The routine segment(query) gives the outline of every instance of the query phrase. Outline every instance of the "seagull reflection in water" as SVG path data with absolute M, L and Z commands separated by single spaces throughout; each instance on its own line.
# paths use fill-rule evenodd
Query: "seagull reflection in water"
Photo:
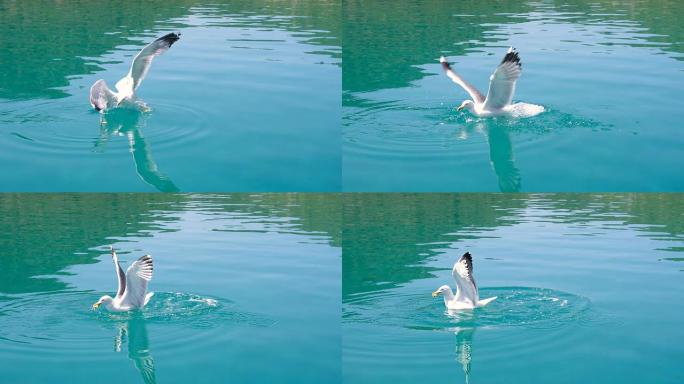
M 519 192 L 521 188 L 521 179 L 520 172 L 515 163 L 515 158 L 511 136 L 510 127 L 496 125 L 496 120 L 490 120 L 480 119 L 474 125 L 474 130 L 484 135 L 488 141 L 491 165 L 497 177 L 498 184 L 500 192 Z M 464 140 L 468 138 L 469 132 L 469 128 L 464 128 L 459 133 L 458 138 Z
M 131 313 L 131 318 L 124 322 L 117 324 L 118 333 L 115 337 L 115 352 L 121 352 L 123 344 L 127 344 L 128 354 L 128 358 L 133 361 L 136 368 L 139 372 L 145 384 L 152 384 L 156 383 L 155 371 L 153 358 L 150 352 L 149 341 L 146 328 L 145 320 L 140 312 Z
M 469 384 L 469 378 L 471 370 L 473 336 L 476 330 L 476 326 L 458 326 L 447 329 L 450 331 L 454 332 L 456 339 L 455 351 L 456 359 L 461 365 L 464 373 L 465 383 Z M 472 311 L 447 310 L 447 314 L 460 324 L 472 324 L 474 320 Z
M 177 192 L 179 189 L 168 176 L 159 171 L 158 167 L 152 156 L 150 146 L 143 135 L 142 131 L 145 125 L 145 113 L 131 108 L 122 108 L 113 110 L 101 116 L 100 127 L 100 135 L 95 144 L 95 150 L 104 152 L 107 144 L 112 136 L 124 136 L 128 139 L 129 149 L 133 156 L 137 173 L 141 179 L 158 190 L 164 192 Z

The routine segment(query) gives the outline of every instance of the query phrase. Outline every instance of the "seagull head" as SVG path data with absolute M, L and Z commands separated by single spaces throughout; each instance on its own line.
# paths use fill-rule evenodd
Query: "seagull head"
M 467 109 L 472 112 L 474 109 L 474 102 L 471 100 L 466 100 L 462 102 L 462 103 L 457 109 L 457 111 L 460 111 L 464 109 Z
M 432 293 L 432 297 L 437 297 L 437 296 L 446 294 L 446 292 L 451 292 L 451 290 L 449 286 L 448 285 L 444 285 L 440 287 L 437 290 Z
M 107 305 L 112 303 L 113 301 L 112 297 L 108 296 L 109 295 L 104 295 L 95 303 L 92 306 L 93 309 L 97 309 L 99 306 L 103 304 Z

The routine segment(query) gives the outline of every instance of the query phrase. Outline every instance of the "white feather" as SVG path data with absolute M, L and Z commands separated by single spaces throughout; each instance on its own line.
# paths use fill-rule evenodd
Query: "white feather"
M 472 273 L 471 268 L 468 267 L 470 254 L 467 253 L 456 261 L 452 270 L 452 275 L 456 283 L 457 289 L 455 300 L 464 303 L 469 303 L 472 305 L 476 305 L 479 300 L 478 291 Z
M 506 61 L 501 63 L 490 77 L 490 82 L 487 97 L 484 102 L 484 110 L 491 110 L 502 109 L 510 104 L 515 90 L 516 81 L 521 76 L 521 66 L 518 61 Z M 507 53 L 512 53 L 517 54 L 511 47 Z
M 121 298 L 119 305 L 124 308 L 142 308 L 146 302 L 147 290 L 147 286 L 152 277 L 153 269 L 153 264 L 151 256 L 146 255 L 133 262 L 126 271 L 126 288 Z

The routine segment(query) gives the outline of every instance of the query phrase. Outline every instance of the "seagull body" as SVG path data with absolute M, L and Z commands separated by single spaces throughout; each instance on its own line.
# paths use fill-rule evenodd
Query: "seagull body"
M 91 87 L 90 92 L 90 103 L 92 107 L 101 112 L 127 104 L 132 104 L 147 109 L 144 103 L 136 99 L 135 92 L 142 82 L 148 71 L 154 58 L 167 51 L 176 41 L 180 39 L 180 33 L 169 33 L 147 45 L 136 55 L 126 76 L 119 80 L 115 85 L 116 93 L 109 88 L 106 82 L 102 79 L 97 80 Z
M 452 310 L 471 309 L 484 306 L 497 298 L 496 296 L 481 300 L 479 298 L 478 289 L 475 282 L 472 271 L 472 257 L 468 251 L 453 265 L 452 274 L 456 283 L 457 290 L 455 296 L 448 285 L 443 285 L 436 291 L 431 294 L 434 298 L 441 294 L 444 299 L 444 303 L 447 309 Z
M 154 292 L 147 292 L 147 286 L 152 277 L 153 271 L 153 261 L 151 255 L 144 255 L 130 265 L 125 273 L 119 263 L 116 253 L 112 246 L 111 253 L 118 280 L 118 288 L 116 296 L 113 298 L 107 295 L 103 296 L 93 305 L 93 309 L 97 309 L 100 305 L 104 304 L 109 311 L 116 312 L 128 311 L 143 308 L 149 301 Z
M 489 89 L 486 97 L 479 92 L 476 88 L 467 82 L 453 71 L 450 64 L 443 55 L 439 60 L 447 76 L 464 89 L 470 96 L 472 100 L 465 100 L 456 110 L 467 109 L 476 116 L 483 117 L 488 117 L 504 115 L 511 115 L 517 117 L 529 117 L 545 111 L 542 106 L 524 103 L 511 104 L 517 79 L 520 77 L 522 68 L 518 52 L 514 48 L 510 47 L 501 63 L 490 77 Z

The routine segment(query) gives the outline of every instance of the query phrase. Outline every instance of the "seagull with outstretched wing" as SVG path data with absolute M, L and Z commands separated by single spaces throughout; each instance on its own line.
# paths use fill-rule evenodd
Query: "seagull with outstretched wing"
M 174 43 L 180 39 L 180 33 L 170 33 L 157 39 L 143 48 L 135 57 L 126 76 L 119 80 L 115 86 L 116 92 L 112 91 L 103 79 L 98 80 L 90 87 L 90 103 L 92 107 L 101 112 L 120 106 L 125 103 L 131 103 L 146 109 L 145 104 L 135 99 L 135 93 L 148 72 L 154 58 L 167 51 Z
M 489 88 L 486 97 L 476 88 L 454 72 L 450 64 L 444 56 L 440 57 L 440 62 L 447 76 L 454 82 L 460 86 L 470 95 L 471 99 L 463 101 L 457 109 L 459 111 L 466 109 L 477 116 L 484 117 L 503 115 L 510 115 L 518 117 L 530 117 L 545 111 L 542 106 L 524 103 L 511 104 L 515 89 L 516 83 L 521 74 L 522 70 L 519 54 L 514 48 L 510 47 L 503 59 L 490 78 Z
M 470 309 L 485 306 L 498 297 L 491 297 L 486 299 L 480 300 L 477 286 L 474 279 L 473 274 L 472 255 L 467 252 L 457 260 L 452 269 L 452 275 L 456 283 L 456 294 L 454 295 L 451 289 L 448 285 L 442 285 L 439 289 L 432 293 L 432 297 L 443 296 L 445 305 L 448 309 L 454 310 L 463 309 Z
M 143 308 L 149 301 L 154 292 L 147 292 L 147 286 L 153 275 L 153 261 L 151 255 L 144 255 L 130 265 L 125 273 L 119 263 L 118 257 L 113 247 L 110 247 L 112 258 L 117 276 L 118 280 L 118 287 L 117 292 L 114 298 L 108 295 L 104 295 L 93 305 L 93 309 L 97 309 L 100 305 L 104 304 L 109 311 L 120 312 Z

